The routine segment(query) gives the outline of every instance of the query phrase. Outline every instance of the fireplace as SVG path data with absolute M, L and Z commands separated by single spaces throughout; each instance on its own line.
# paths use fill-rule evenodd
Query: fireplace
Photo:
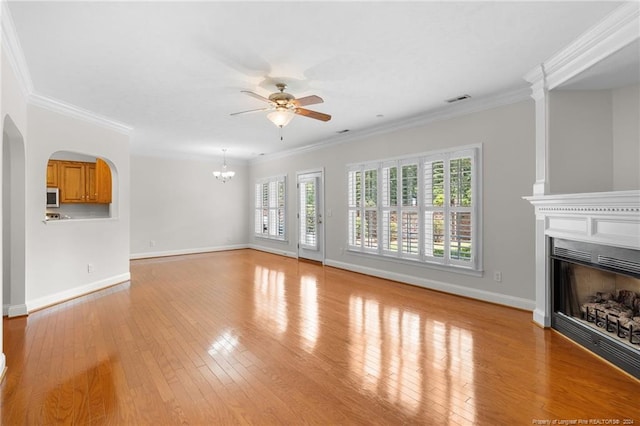
M 551 327 L 634 376 L 640 379 L 640 250 L 555 238 L 551 238 L 549 254 L 552 311 L 551 318 Z
M 640 190 L 594 193 L 537 195 L 524 198 L 534 205 L 536 217 L 535 228 L 535 304 L 533 319 L 540 326 L 553 328 L 640 379 L 640 353 L 635 326 L 629 319 L 633 320 L 635 313 L 619 304 L 634 304 L 632 292 L 639 296 L 638 281 L 640 274 Z

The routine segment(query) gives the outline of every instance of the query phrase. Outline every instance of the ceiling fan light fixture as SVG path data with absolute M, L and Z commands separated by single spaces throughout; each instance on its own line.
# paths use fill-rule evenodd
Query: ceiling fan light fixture
M 280 108 L 280 107 L 267 114 L 267 118 L 276 126 L 282 128 L 289 124 L 295 115 L 293 111 L 287 108 Z

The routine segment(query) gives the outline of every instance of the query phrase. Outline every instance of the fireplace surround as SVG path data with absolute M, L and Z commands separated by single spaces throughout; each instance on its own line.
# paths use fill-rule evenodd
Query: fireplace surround
M 631 249 L 553 238 L 550 242 L 550 249 L 552 312 L 551 327 L 634 376 L 640 379 L 640 251 Z
M 625 338 L 625 331 L 618 328 L 618 322 L 601 309 L 596 314 L 594 306 L 583 319 L 581 308 L 584 303 L 600 303 L 592 300 L 601 293 L 600 298 L 619 299 L 621 290 L 634 291 L 640 296 L 640 290 L 635 287 L 640 276 L 640 190 L 593 193 L 540 195 L 524 198 L 534 205 L 536 216 L 536 306 L 533 320 L 544 327 L 551 327 L 633 375 L 640 378 L 640 345 L 618 341 Z M 579 268 L 590 268 L 595 274 L 615 274 L 616 279 L 598 275 L 593 284 L 575 294 L 573 311 L 566 309 L 566 296 L 570 290 L 557 284 L 562 275 L 566 273 L 567 265 L 574 267 L 573 276 L 590 274 Z

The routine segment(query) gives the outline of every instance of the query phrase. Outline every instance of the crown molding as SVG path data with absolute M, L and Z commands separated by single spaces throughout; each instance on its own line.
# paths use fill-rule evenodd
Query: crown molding
M 128 135 L 133 131 L 133 127 L 129 125 L 95 113 L 85 109 L 52 98 L 37 94 L 32 92 L 28 98 L 28 104 L 39 107 L 93 124 Z
M 385 134 L 395 131 L 414 128 L 437 122 L 448 120 L 483 111 L 531 99 L 529 88 L 519 88 L 504 93 L 484 98 L 472 99 L 468 101 L 432 110 L 426 113 L 391 122 L 383 125 L 378 125 L 359 130 L 353 131 L 343 135 L 333 136 L 319 141 L 314 144 L 266 155 L 250 160 L 250 164 L 256 164 L 310 152 L 368 137 Z
M 542 79 L 546 80 L 545 88 L 553 89 L 634 41 L 640 38 L 640 3 L 634 1 L 625 3 L 613 11 L 602 20 L 554 55 L 528 73 L 523 77 L 527 82 L 534 83 Z
M 128 135 L 133 131 L 133 127 L 129 125 L 95 113 L 68 103 L 49 97 L 40 94 L 35 91 L 26 61 L 15 28 L 8 5 L 6 1 L 0 1 L 2 34 L 2 46 L 5 52 L 11 67 L 17 79 L 21 91 L 27 103 L 36 106 L 58 113 L 78 119 L 96 125 Z

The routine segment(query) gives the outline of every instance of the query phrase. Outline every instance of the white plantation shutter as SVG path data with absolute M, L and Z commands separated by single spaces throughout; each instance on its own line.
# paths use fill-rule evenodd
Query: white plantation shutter
M 363 204 L 363 227 L 362 231 L 363 247 L 368 250 L 372 250 L 376 253 L 378 246 L 378 168 L 370 165 L 365 167 L 363 175 L 363 182 L 364 184 L 362 206 Z
M 381 222 L 382 244 L 382 251 L 390 254 L 397 254 L 399 250 L 398 247 L 398 195 L 399 191 L 398 180 L 398 172 L 397 161 L 383 163 L 382 167 L 381 180 L 382 201 L 381 206 L 382 218 Z
M 399 249 L 403 258 L 418 259 L 420 251 L 419 242 L 421 238 L 419 230 L 419 175 L 420 171 L 416 159 L 408 159 L 400 162 L 399 173 L 400 171 L 399 179 L 401 192 L 399 194 L 400 199 L 399 214 L 400 225 L 398 234 L 399 234 L 400 245 Z
M 424 171 L 425 214 L 424 219 L 424 255 L 427 260 L 450 265 L 458 265 L 468 267 L 475 267 L 473 260 L 475 242 L 473 236 L 474 207 L 473 196 L 475 150 L 463 150 L 425 157 L 423 165 Z
M 360 250 L 372 253 L 378 253 L 379 215 L 379 164 L 369 164 L 365 165 L 355 165 L 348 168 L 348 245 L 350 249 Z
M 424 198 L 424 253 L 425 257 L 433 259 L 442 259 L 444 255 L 445 235 L 444 230 L 445 226 L 444 221 L 445 177 L 445 172 L 443 155 L 435 155 L 426 157 L 423 162 Z
M 443 267 L 481 270 L 479 214 L 481 210 L 479 193 L 480 177 L 481 145 L 473 147 L 361 165 L 348 166 L 348 242 L 349 250 L 439 265 Z
M 268 222 L 269 232 L 269 236 L 273 237 L 273 236 L 277 235 L 277 224 L 276 220 L 277 216 L 277 181 L 270 181 L 268 184 L 268 196 L 269 218 Z
M 278 176 L 259 180 L 255 186 L 255 206 L 254 233 L 258 236 L 273 239 L 284 240 L 286 227 L 285 224 L 286 200 L 286 176 Z
M 472 222 L 473 216 L 473 158 L 471 153 L 460 152 L 449 160 L 450 215 L 449 226 L 449 255 L 452 263 L 468 263 L 472 261 L 474 253 L 473 246 L 473 226 Z
M 361 226 L 360 207 L 361 203 L 360 194 L 362 170 L 360 166 L 354 166 L 348 170 L 348 246 L 351 248 L 360 248 L 362 243 L 361 234 Z

